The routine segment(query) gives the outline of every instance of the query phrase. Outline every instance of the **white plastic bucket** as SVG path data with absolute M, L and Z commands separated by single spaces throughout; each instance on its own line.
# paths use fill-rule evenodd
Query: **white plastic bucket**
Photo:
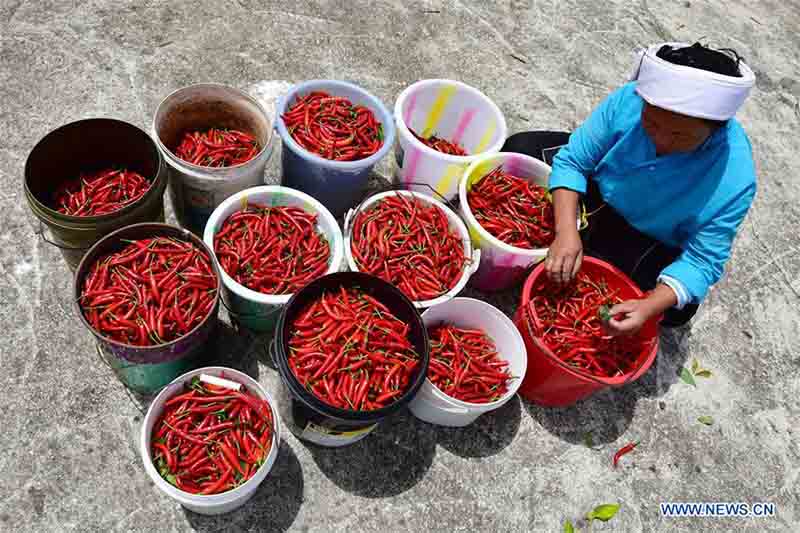
M 287 187 L 270 185 L 250 188 L 237 193 L 223 201 L 212 213 L 205 228 L 203 239 L 210 249 L 214 250 L 214 236 L 221 228 L 226 219 L 234 213 L 240 211 L 247 202 L 270 206 L 297 206 L 310 213 L 318 215 L 317 228 L 328 242 L 330 246 L 329 268 L 323 275 L 339 271 L 343 263 L 343 237 L 336 219 L 319 201 L 304 193 Z M 258 292 L 241 285 L 225 272 L 214 254 L 223 281 L 225 302 L 230 312 L 240 324 L 254 331 L 261 332 L 272 331 L 277 323 L 278 313 L 294 294 L 272 295 Z
M 547 188 L 549 175 L 551 170 L 548 165 L 532 157 L 523 154 L 502 152 L 483 156 L 476 160 L 467 168 L 459 185 L 459 198 L 460 210 L 469 230 L 474 246 L 482 251 L 482 259 L 480 267 L 471 280 L 471 285 L 483 291 L 492 292 L 506 289 L 523 278 L 531 266 L 544 259 L 547 254 L 548 248 L 526 249 L 512 246 L 498 239 L 480 225 L 469 207 L 467 196 L 473 185 L 497 167 L 502 166 L 504 171 L 543 187 Z
M 169 189 L 176 216 L 180 224 L 200 236 L 211 213 L 224 199 L 241 190 L 264 183 L 264 170 L 273 150 L 272 123 L 266 111 L 255 98 L 241 90 L 221 84 L 201 83 L 178 89 L 166 97 L 159 105 L 153 118 L 153 129 L 156 142 L 167 164 L 169 175 Z M 239 129 L 254 134 L 262 150 L 252 159 L 244 163 L 229 167 L 207 167 L 191 164 L 177 157 L 172 150 L 179 143 L 184 131 L 205 130 L 211 127 Z
M 449 201 L 458 194 L 458 183 L 467 167 L 482 154 L 499 152 L 506 139 L 507 129 L 505 118 L 496 104 L 478 90 L 458 81 L 442 79 L 421 80 L 406 88 L 397 98 L 394 110 L 399 142 L 396 151 L 397 172 L 396 181 L 404 188 L 432 196 L 431 188 Z M 413 129 L 417 134 L 426 137 L 432 134 L 463 146 L 470 156 L 457 156 L 445 154 L 428 147 L 414 137 L 409 128 Z
M 439 324 L 447 323 L 461 328 L 482 330 L 494 343 L 500 358 L 509 362 L 509 368 L 513 379 L 506 394 L 494 402 L 482 404 L 466 402 L 448 396 L 438 388 L 427 378 L 409 407 L 414 416 L 429 423 L 445 426 L 456 427 L 468 426 L 482 414 L 499 408 L 513 397 L 521 384 L 527 369 L 527 354 L 523 338 L 511 320 L 502 312 L 488 303 L 470 298 L 458 297 L 438 306 L 426 310 L 422 315 L 423 322 L 429 330 Z
M 214 515 L 226 513 L 238 508 L 249 500 L 269 473 L 276 460 L 280 444 L 281 434 L 281 424 L 278 413 L 277 405 L 271 395 L 256 381 L 246 374 L 230 368 L 222 367 L 205 367 L 187 373 L 175 379 L 158 394 L 151 404 L 145 416 L 141 430 L 140 453 L 145 469 L 157 488 L 191 511 L 206 515 Z M 184 492 L 163 479 L 154 466 L 150 451 L 150 444 L 153 428 L 163 410 L 165 402 L 182 391 L 186 382 L 201 374 L 220 376 L 224 373 L 224 377 L 245 385 L 249 391 L 267 401 L 272 411 L 273 421 L 273 436 L 270 451 L 265 461 L 252 477 L 240 486 L 223 493 L 211 495 L 200 495 Z
M 460 236 L 464 249 L 464 255 L 467 260 L 462 276 L 451 290 L 434 299 L 417 301 L 412 301 L 417 308 L 423 309 L 438 305 L 450 300 L 462 291 L 473 274 L 478 269 L 481 259 L 481 252 L 472 246 L 470 235 L 464 223 L 458 215 L 443 203 L 429 196 L 411 191 L 388 191 L 376 194 L 366 199 L 355 209 L 348 210 L 344 223 L 344 252 L 349 270 L 354 271 L 359 271 L 351 247 L 351 239 L 352 225 L 355 220 L 355 216 L 360 212 L 369 210 L 370 206 L 387 197 L 400 194 L 414 197 L 425 203 L 438 207 L 447 217 L 450 228 Z

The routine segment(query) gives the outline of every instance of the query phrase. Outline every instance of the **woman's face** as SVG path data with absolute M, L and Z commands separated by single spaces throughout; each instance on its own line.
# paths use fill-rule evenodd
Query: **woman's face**
M 641 116 L 642 126 L 656 147 L 657 155 L 661 156 L 679 152 L 690 152 L 702 145 L 709 136 L 713 133 L 714 127 L 703 119 L 682 115 L 645 103 Z

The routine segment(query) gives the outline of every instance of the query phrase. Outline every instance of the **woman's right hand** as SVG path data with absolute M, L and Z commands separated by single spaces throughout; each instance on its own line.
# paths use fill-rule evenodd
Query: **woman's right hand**
M 545 261 L 545 269 L 550 279 L 556 283 L 565 284 L 572 280 L 580 269 L 583 256 L 583 252 L 581 239 L 578 230 L 574 228 L 569 230 L 558 232 L 553 242 L 550 246 Z

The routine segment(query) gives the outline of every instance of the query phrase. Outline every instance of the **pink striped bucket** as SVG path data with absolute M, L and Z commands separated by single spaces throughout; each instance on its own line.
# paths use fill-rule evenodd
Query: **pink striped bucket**
M 498 106 L 478 90 L 458 81 L 439 79 L 418 81 L 404 90 L 395 102 L 395 118 L 399 141 L 396 147 L 396 164 L 395 181 L 403 188 L 432 196 L 437 194 L 449 200 L 457 196 L 459 181 L 470 164 L 483 155 L 499 152 L 505 141 L 507 134 L 506 121 Z M 457 156 L 441 153 L 425 145 L 413 135 L 412 131 L 425 139 L 433 135 L 461 145 L 469 155 Z

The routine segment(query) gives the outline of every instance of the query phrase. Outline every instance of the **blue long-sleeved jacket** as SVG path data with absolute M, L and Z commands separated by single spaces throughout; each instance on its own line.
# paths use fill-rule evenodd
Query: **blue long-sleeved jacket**
M 562 187 L 586 193 L 587 177 L 595 180 L 605 201 L 622 215 L 636 229 L 660 241 L 683 250 L 679 258 L 663 270 L 661 276 L 676 281 L 679 303 L 702 301 L 710 287 L 721 278 L 738 228 L 752 203 L 756 189 L 756 176 L 750 143 L 741 125 L 734 118 L 717 130 L 697 149 L 689 153 L 680 153 L 657 157 L 654 146 L 641 124 L 642 99 L 635 91 L 635 81 L 613 91 L 571 136 L 568 145 L 562 148 L 555 157 L 550 178 L 550 190 Z

